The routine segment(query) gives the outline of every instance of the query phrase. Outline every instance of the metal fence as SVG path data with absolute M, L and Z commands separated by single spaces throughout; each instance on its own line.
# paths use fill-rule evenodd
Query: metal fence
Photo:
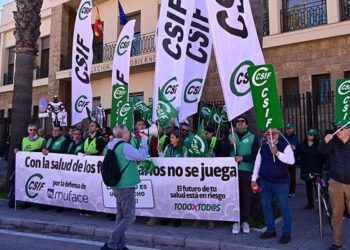
M 281 28 L 282 32 L 286 32 L 301 29 L 320 25 L 327 24 L 327 9 L 326 0 L 317 1 L 305 4 L 294 6 L 290 8 L 283 9 L 280 11 L 281 23 Z
M 350 18 L 350 0 L 340 0 L 340 5 L 341 19 L 342 21 L 347 20 L 349 20 Z
M 269 27 L 269 14 L 267 13 L 266 12 L 263 16 L 263 36 L 268 36 L 270 34 Z
M 149 53 L 155 52 L 155 33 L 149 33 L 147 34 L 139 35 L 135 35 L 135 36 L 132 42 L 131 52 L 131 56 L 136 56 Z M 100 63 L 114 60 L 113 59 L 116 45 L 116 42 L 113 42 L 94 47 L 94 59 L 93 63 Z M 71 69 L 72 65 L 71 61 L 71 57 L 61 56 L 61 62 L 60 66 L 61 70 Z

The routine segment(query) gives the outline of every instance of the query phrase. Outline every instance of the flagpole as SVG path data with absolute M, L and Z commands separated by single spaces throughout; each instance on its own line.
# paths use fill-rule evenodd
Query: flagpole
M 234 130 L 233 125 L 231 120 L 230 122 L 232 134 L 233 139 L 234 137 Z M 236 143 L 235 141 L 233 145 L 234 149 L 234 151 L 235 157 L 237 153 L 236 148 Z
M 270 133 L 270 139 L 271 147 L 274 147 L 272 139 L 272 129 L 271 128 L 269 129 Z M 273 153 L 273 160 L 275 163 L 276 159 L 275 161 L 275 156 Z
M 346 124 L 341 127 L 335 132 L 331 135 L 331 140 L 333 137 L 333 136 L 340 132 L 340 131 L 348 125 L 350 124 L 350 121 L 346 123 Z
M 281 136 L 282 136 L 289 146 L 291 146 L 291 144 L 286 138 L 280 130 L 279 132 Z
M 159 156 L 160 156 L 161 152 L 162 152 L 159 145 L 160 138 L 159 135 L 159 122 L 157 119 L 157 148 Z M 165 133 L 164 130 L 163 133 Z

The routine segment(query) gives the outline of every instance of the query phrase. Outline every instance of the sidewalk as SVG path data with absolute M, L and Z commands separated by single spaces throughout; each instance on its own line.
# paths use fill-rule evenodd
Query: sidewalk
M 304 186 L 298 185 L 296 197 L 290 200 L 292 208 L 293 226 L 292 240 L 290 244 L 285 245 L 281 245 L 277 243 L 280 236 L 282 222 L 277 223 L 277 231 L 278 235 L 276 239 L 262 240 L 259 239 L 259 232 L 253 231 L 247 235 L 242 234 L 236 235 L 231 235 L 231 224 L 222 222 L 218 223 L 216 229 L 212 231 L 206 230 L 207 223 L 203 223 L 200 227 L 195 229 L 191 227 L 191 221 L 184 221 L 181 227 L 177 228 L 170 226 L 163 226 L 159 225 L 151 227 L 145 226 L 146 218 L 138 218 L 135 224 L 131 226 L 127 232 L 127 239 L 132 242 L 146 246 L 163 246 L 168 249 L 169 247 L 195 249 L 303 249 L 327 249 L 331 243 L 331 231 L 325 217 L 324 230 L 325 239 L 320 239 L 318 228 L 318 215 L 316 211 L 303 211 L 302 208 L 306 202 Z M 37 231 L 62 233 L 92 237 L 98 239 L 103 240 L 107 239 L 111 231 L 113 223 L 104 214 L 96 214 L 89 217 L 80 216 L 78 211 L 66 210 L 62 213 L 55 213 L 55 211 L 48 211 L 42 212 L 35 206 L 29 209 L 16 211 L 8 208 L 6 200 L 0 200 L 0 228 L 15 228 L 28 229 L 32 231 Z M 344 236 L 350 235 L 350 220 L 345 220 Z M 350 241 L 348 237 L 344 237 L 347 241 L 343 248 L 350 249 Z

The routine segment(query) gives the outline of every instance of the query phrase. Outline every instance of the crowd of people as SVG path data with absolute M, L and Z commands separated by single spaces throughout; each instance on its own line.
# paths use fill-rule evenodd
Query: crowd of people
M 337 123 L 335 128 L 340 129 L 336 135 L 328 133 L 323 140 L 319 140 L 318 130 L 310 128 L 303 143 L 299 143 L 293 124 L 288 123 L 284 134 L 276 128 L 263 131 L 261 135 L 257 135 L 249 131 L 249 125 L 245 115 L 235 118 L 235 124 L 233 132 L 230 128 L 222 130 L 219 134 L 210 126 L 205 127 L 205 131 L 208 147 L 205 157 L 234 157 L 238 164 L 239 186 L 240 222 L 234 222 L 232 228 L 232 234 L 250 233 L 250 221 L 253 193 L 261 187 L 261 205 L 267 230 L 260 235 L 261 240 L 276 237 L 272 204 L 274 196 L 279 206 L 283 220 L 282 235 L 278 243 L 284 244 L 291 241 L 292 227 L 292 218 L 289 203 L 289 199 L 294 197 L 296 192 L 296 165 L 301 167 L 301 178 L 306 182 L 307 203 L 304 210 L 314 209 L 314 197 L 313 182 L 306 177 L 310 174 L 322 173 L 326 166 L 329 170 L 329 191 L 332 210 L 333 244 L 330 249 L 340 249 L 343 243 L 343 216 L 346 206 L 350 209 L 350 125 L 343 121 Z M 147 137 L 143 132 L 149 126 L 143 119 L 137 121 L 133 135 L 124 125 L 119 125 L 112 129 L 108 128 L 102 128 L 94 121 L 90 123 L 87 132 L 81 123 L 69 129 L 65 135 L 61 127 L 53 127 L 50 136 L 46 136 L 33 124 L 28 124 L 28 134 L 16 148 L 15 152 L 22 151 L 41 152 L 45 155 L 52 153 L 68 154 L 103 155 L 107 149 L 114 149 L 120 166 L 125 166 L 125 172 L 117 186 L 113 190 L 117 203 L 116 222 L 110 240 L 100 249 L 125 249 L 125 238 L 124 233 L 128 225 L 132 224 L 135 219 L 135 187 L 140 181 L 136 163 L 150 157 L 188 157 L 194 134 L 187 120 L 178 126 L 171 122 L 165 131 L 158 127 L 158 136 Z M 150 218 L 146 225 L 153 226 L 159 222 L 164 225 L 170 223 L 169 219 Z M 208 229 L 212 231 L 215 227 L 214 221 L 208 221 Z M 172 222 L 175 227 L 181 226 L 181 220 L 177 219 Z M 118 141 L 129 142 L 116 147 Z M 199 226 L 200 221 L 194 221 L 193 227 Z M 63 211 L 59 207 L 58 212 Z

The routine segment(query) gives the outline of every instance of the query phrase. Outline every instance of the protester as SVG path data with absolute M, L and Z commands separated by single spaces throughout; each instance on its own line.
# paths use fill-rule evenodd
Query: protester
M 208 145 L 208 150 L 206 154 L 209 157 L 217 157 L 221 156 L 221 151 L 220 153 L 221 145 L 221 141 L 218 141 L 217 137 L 215 136 L 214 135 L 214 131 L 212 127 L 207 126 L 205 129 L 205 133 Z
M 301 179 L 305 180 L 307 197 L 308 204 L 302 209 L 306 210 L 310 210 L 314 208 L 314 195 L 313 188 L 314 184 L 312 179 L 308 178 L 309 174 L 321 174 L 323 165 L 325 162 L 325 158 L 317 149 L 319 142 L 316 129 L 313 128 L 308 130 L 307 137 L 302 144 L 300 148 L 299 163 L 301 170 Z
M 254 163 L 257 153 L 259 149 L 259 141 L 256 135 L 252 133 L 248 130 L 248 123 L 247 119 L 243 116 L 239 116 L 236 120 L 236 128 L 233 135 L 231 134 L 229 137 L 232 147 L 230 154 L 230 156 L 235 157 L 235 159 L 238 164 L 239 176 L 238 180 L 239 180 L 240 218 L 241 225 L 237 222 L 233 224 L 232 231 L 233 234 L 238 234 L 242 225 L 243 233 L 249 233 L 250 231 L 249 220 L 251 208 L 251 202 L 253 193 L 251 187 L 251 178 L 253 171 Z
M 20 151 L 29 152 L 41 152 L 43 148 L 45 145 L 45 139 L 37 135 L 37 126 L 34 124 L 30 123 L 27 128 L 28 136 L 23 138 L 21 144 L 17 146 L 14 150 L 15 155 L 16 154 Z M 19 207 L 23 209 L 27 208 L 31 206 L 31 203 L 25 202 L 21 202 L 18 207 Z M 14 193 L 11 193 L 9 203 L 9 207 L 13 207 L 14 205 Z M 14 179 L 13 182 L 14 184 Z
M 230 134 L 228 129 L 223 129 L 222 133 L 223 137 L 221 141 L 221 145 L 220 154 L 221 157 L 229 157 L 230 155 L 231 147 L 232 147 L 230 142 L 229 137 Z
M 323 154 L 327 154 L 329 157 L 329 174 L 330 178 L 329 183 L 329 192 L 332 211 L 331 223 L 333 228 L 333 245 L 328 249 L 341 249 L 343 244 L 343 216 L 346 205 L 350 212 L 350 125 L 345 121 L 339 121 L 336 128 L 341 129 L 334 137 L 332 134 L 327 134 L 324 139 L 320 143 L 318 147 L 319 151 Z
M 188 150 L 191 146 L 191 145 L 194 135 L 191 133 L 189 124 L 187 120 L 180 124 L 180 131 L 182 135 L 184 141 L 184 145 Z
M 288 168 L 295 163 L 294 155 L 291 147 L 283 140 L 279 140 L 279 129 L 269 129 L 266 133 L 268 143 L 262 145 L 259 150 L 256 159 L 252 179 L 251 188 L 254 189 L 258 188 L 257 180 L 260 175 L 261 181 L 262 194 L 261 201 L 266 225 L 267 229 L 264 233 L 260 235 L 261 239 L 276 237 L 274 217 L 272 207 L 273 196 L 275 196 L 279 205 L 282 215 L 283 220 L 282 235 L 279 241 L 280 244 L 285 244 L 291 242 L 291 233 L 292 221 L 288 198 L 289 180 L 289 172 Z
M 89 126 L 89 136 L 85 139 L 84 144 L 84 153 L 87 155 L 102 155 L 104 148 L 106 144 L 103 137 L 100 132 L 99 130 L 98 123 L 94 121 L 92 121 Z
M 288 123 L 286 126 L 285 137 L 288 141 L 290 144 L 293 151 L 294 157 L 296 159 L 298 159 L 299 141 L 295 133 L 295 128 L 293 124 L 292 123 Z M 296 183 L 296 166 L 294 165 L 289 167 L 290 179 L 289 193 L 289 197 L 295 197 Z
M 74 136 L 75 127 L 73 126 L 71 127 L 70 127 L 68 132 L 69 138 L 72 142 L 73 140 L 73 136 L 74 138 L 73 134 Z
M 43 128 L 39 128 L 37 132 L 38 136 L 42 137 L 42 138 L 46 139 L 45 130 Z
M 68 147 L 70 142 L 63 134 L 62 127 L 53 127 L 52 130 L 52 136 L 47 139 L 45 146 L 42 150 L 43 155 L 47 155 L 49 152 L 54 153 L 59 153 L 64 154 L 68 152 Z
M 101 248 L 101 250 L 126 249 L 125 234 L 126 228 L 135 221 L 135 206 L 136 202 L 135 197 L 135 186 L 140 183 L 140 179 L 137 165 L 137 161 L 147 160 L 148 146 L 147 144 L 148 138 L 145 134 L 141 133 L 141 145 L 139 151 L 129 143 L 130 139 L 130 133 L 125 125 L 118 125 L 112 130 L 115 137 L 108 145 L 108 149 L 113 149 L 116 144 L 121 140 L 125 142 L 115 149 L 115 153 L 122 171 L 126 168 L 117 186 L 112 188 L 117 204 L 116 221 L 111 235 L 109 241 L 104 244 Z
M 72 154 L 77 155 L 80 153 L 84 153 L 84 144 L 83 135 L 83 131 L 78 129 L 75 129 L 72 136 L 73 136 L 73 140 L 70 143 L 68 149 L 68 154 Z

